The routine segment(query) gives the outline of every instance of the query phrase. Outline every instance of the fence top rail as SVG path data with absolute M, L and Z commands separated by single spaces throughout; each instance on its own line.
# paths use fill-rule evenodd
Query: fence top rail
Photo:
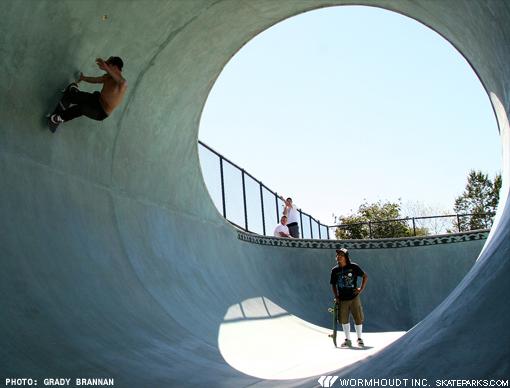
M 309 218 L 320 226 L 324 226 L 324 227 L 328 228 L 331 227 L 327 225 L 320 222 L 320 221 L 309 214 L 305 212 L 300 209 L 298 209 L 302 214 L 309 217 Z
M 223 160 L 227 162 L 242 172 L 247 175 L 258 183 L 262 185 L 267 188 L 266 186 L 262 184 L 262 182 L 256 178 L 251 174 L 235 163 L 216 151 L 212 148 L 206 144 L 199 140 L 198 139 L 198 143 L 210 151 Z
M 396 222 L 405 221 L 424 219 L 447 218 L 459 217 L 474 216 L 492 216 L 496 213 L 489 212 L 487 213 L 463 213 L 447 215 L 430 216 L 412 217 L 408 217 L 395 219 L 383 220 L 378 220 L 363 222 L 348 224 L 338 224 L 327 226 L 330 228 L 338 227 L 339 228 L 348 228 L 348 227 L 364 225 L 382 223 Z
M 276 196 L 280 199 L 282 199 L 282 198 L 279 194 L 268 187 L 261 181 L 255 177 L 247 171 L 218 152 L 206 144 L 199 140 L 198 139 L 198 143 L 204 147 L 236 168 L 243 172 L 254 180 L 258 183 L 264 188 L 272 194 Z M 314 221 L 318 222 L 318 220 L 313 217 L 300 209 L 297 209 L 305 215 L 310 217 Z
M 208 145 L 199 140 L 198 139 L 198 143 L 213 153 L 217 156 L 230 164 L 234 167 L 243 172 L 267 190 L 272 194 L 276 196 L 278 196 L 279 195 L 264 184 L 264 183 L 255 177 L 250 173 L 239 166 L 234 162 L 230 160 L 212 148 Z

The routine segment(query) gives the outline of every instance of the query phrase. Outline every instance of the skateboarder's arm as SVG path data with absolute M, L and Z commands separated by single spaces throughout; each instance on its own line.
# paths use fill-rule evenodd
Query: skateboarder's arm
M 88 83 L 97 84 L 104 83 L 105 81 L 105 76 L 98 77 L 94 77 L 84 76 L 81 72 L 79 81 L 84 81 Z
M 335 299 L 338 299 L 339 298 L 338 293 L 338 291 L 336 285 L 332 284 L 334 285 L 331 285 L 332 289 Z
M 358 293 L 361 293 L 364 289 L 365 288 L 367 283 L 368 277 L 365 272 L 362 277 L 362 282 L 361 286 L 358 290 Z

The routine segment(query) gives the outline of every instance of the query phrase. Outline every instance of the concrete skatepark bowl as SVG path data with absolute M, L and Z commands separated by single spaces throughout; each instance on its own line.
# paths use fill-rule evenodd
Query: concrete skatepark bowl
M 432 28 L 455 46 L 476 71 L 491 100 L 497 119 L 503 148 L 503 186 L 497 222 L 488 237 L 482 234 L 387 244 L 370 248 L 353 245 L 353 258 L 365 266 L 372 278 L 365 297 L 368 333 L 393 332 L 386 343 L 366 342 L 378 351 L 400 335 L 394 331 L 413 329 L 382 351 L 348 366 L 339 362 L 317 362 L 321 354 L 332 355 L 319 341 L 331 345 L 322 326 L 330 325 L 326 309 L 330 299 L 327 280 L 335 247 L 303 242 L 304 246 L 290 247 L 240 234 L 218 214 L 204 186 L 197 151 L 198 123 L 207 95 L 226 62 L 250 39 L 281 20 L 312 9 L 348 3 L 343 1 L 195 0 L 98 1 L 8 0 L 0 2 L 0 50 L 1 54 L 0 125 L 0 280 L 1 310 L 0 375 L 5 383 L 7 378 L 114 378 L 117 387 L 226 386 L 317 386 L 320 374 L 356 377 L 440 379 L 510 378 L 509 290 L 510 210 L 507 203 L 509 170 L 510 48 L 510 4 L 504 0 L 401 1 L 383 0 L 348 2 L 381 7 L 410 17 Z M 52 135 L 44 126 L 44 114 L 54 107 L 58 89 L 66 85 L 75 69 L 94 74 L 94 57 L 120 54 L 125 60 L 129 91 L 122 107 L 103 123 L 79 118 Z M 396 291 L 385 283 L 397 271 L 403 271 L 407 280 Z M 266 359 L 282 363 L 271 370 Z M 487 241 L 475 264 L 471 266 L 487 237 Z M 313 357 L 299 359 L 298 355 L 310 353 Z

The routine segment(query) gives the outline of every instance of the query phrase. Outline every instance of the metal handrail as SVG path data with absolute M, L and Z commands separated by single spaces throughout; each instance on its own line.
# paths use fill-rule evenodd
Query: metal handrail
M 220 167 L 222 211 L 223 216 L 231 223 L 237 227 L 246 231 L 252 232 L 249 227 L 249 223 L 247 207 L 245 176 L 250 177 L 253 181 L 259 185 L 259 189 L 262 223 L 262 231 L 264 235 L 267 235 L 266 226 L 266 216 L 264 208 L 264 204 L 263 189 L 264 189 L 275 197 L 275 206 L 277 223 L 280 221 L 280 207 L 277 200 L 281 200 L 281 196 L 276 192 L 272 190 L 261 181 L 241 167 L 218 152 L 208 145 L 199 140 L 198 141 L 199 144 L 219 158 Z M 226 199 L 224 173 L 224 162 L 226 162 L 241 172 L 243 198 L 244 228 L 228 218 L 226 203 Z M 317 226 L 319 233 L 318 238 L 322 238 L 321 227 L 326 228 L 327 239 L 330 239 L 329 226 L 321 223 L 320 221 L 298 208 L 300 215 L 300 221 L 301 233 L 304 234 L 303 216 L 308 217 L 309 219 L 309 229 L 311 238 L 313 238 L 313 223 Z
M 431 216 L 409 217 L 393 219 L 382 220 L 378 220 L 348 224 L 339 224 L 327 226 L 329 231 L 329 228 L 338 228 L 347 230 L 357 226 L 368 226 L 369 230 L 369 238 L 372 238 L 372 230 L 371 226 L 375 224 L 389 223 L 396 222 L 408 221 L 412 221 L 413 227 L 413 233 L 416 237 L 416 220 L 430 219 L 447 218 L 456 218 L 458 231 L 461 232 L 461 226 L 460 219 L 463 217 L 469 217 L 473 216 L 484 217 L 492 217 L 496 214 L 493 212 L 488 212 L 486 213 L 461 213 L 445 215 Z
M 261 181 L 245 170 L 203 142 L 198 140 L 199 145 L 211 152 L 219 158 L 219 162 L 221 185 L 222 214 L 230 223 L 241 229 L 249 232 L 256 233 L 250 229 L 248 214 L 248 206 L 246 192 L 246 176 L 250 177 L 259 187 L 259 191 L 262 225 L 262 234 L 267 235 L 272 232 L 266 230 L 266 219 L 264 195 L 264 190 L 274 197 L 274 203 L 276 215 L 276 223 L 280 221 L 280 206 L 279 201 L 283 199 L 277 192 L 272 190 Z M 412 221 L 413 233 L 416 236 L 417 231 L 416 226 L 416 220 L 443 218 L 451 218 L 456 217 L 459 232 L 461 232 L 461 218 L 469 216 L 492 217 L 495 213 L 486 213 L 456 214 L 432 216 L 408 217 L 395 219 L 381 220 L 349 224 L 325 225 L 309 214 L 299 209 L 299 221 L 302 237 L 305 231 L 305 226 L 309 231 L 310 238 L 330 239 L 330 228 L 348 229 L 358 226 L 368 226 L 370 239 L 373 234 L 372 225 L 395 222 L 404 222 Z M 242 191 L 244 226 L 242 226 L 230 219 L 227 212 L 224 171 L 224 165 L 225 161 L 241 173 L 242 187 Z M 318 236 L 314 236 L 314 224 L 318 230 Z M 326 232 L 326 236 L 322 235 L 321 228 L 325 228 Z M 305 225 L 304 217 L 308 217 L 308 225 Z

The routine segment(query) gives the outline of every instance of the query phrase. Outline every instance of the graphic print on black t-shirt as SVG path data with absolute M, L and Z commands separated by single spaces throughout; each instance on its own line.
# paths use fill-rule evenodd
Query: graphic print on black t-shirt
M 357 280 L 358 276 L 363 276 L 364 274 L 363 270 L 355 263 L 352 263 L 342 268 L 342 267 L 337 266 L 332 269 L 331 274 L 330 284 L 336 285 L 338 290 L 340 299 L 343 300 L 348 300 L 352 299 L 356 296 L 354 291 L 357 287 Z
M 351 289 L 355 288 L 357 284 L 357 277 L 354 277 L 353 271 L 349 270 L 348 272 L 341 271 L 339 278 L 338 276 L 338 289 L 342 289 L 346 288 Z

